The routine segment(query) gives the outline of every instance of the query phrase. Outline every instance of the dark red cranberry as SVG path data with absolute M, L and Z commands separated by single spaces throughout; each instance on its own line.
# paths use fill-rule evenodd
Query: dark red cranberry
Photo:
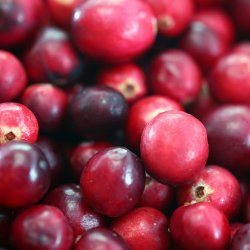
M 12 245 L 18 250 L 70 250 L 73 243 L 73 235 L 72 230 L 67 220 L 61 211 L 57 208 L 53 206 L 41 205 L 37 205 L 28 208 L 22 211 L 17 217 L 14 222 L 12 226 L 12 230 L 11 235 Z
M 126 117 L 128 108 L 127 103 L 125 99 L 120 93 L 116 91 L 111 88 L 104 86 L 94 86 L 84 88 L 80 93 L 73 97 L 70 104 L 69 111 L 70 121 L 72 126 L 79 135 L 91 139 L 101 138 L 106 137 L 122 126 Z
M 247 106 L 225 105 L 217 108 L 206 116 L 203 121 L 207 131 L 209 146 L 209 158 L 211 163 L 220 165 L 229 168 L 234 171 L 238 173 L 244 171 L 249 171 L 250 163 L 250 145 L 249 141 L 250 135 L 250 108 Z
M 208 146 L 206 130 L 200 121 L 191 115 L 181 111 L 174 110 L 161 113 L 148 123 L 142 133 L 140 150 L 142 159 L 149 174 L 159 181 L 166 184 L 180 186 L 192 182 L 200 173 L 204 167 L 208 156 Z
M 236 222 L 235 222 L 231 224 L 230 223 L 231 235 L 231 241 L 233 239 L 236 233 L 241 226 L 244 225 L 244 224 Z
M 180 0 L 176 1 L 168 0 L 160 0 L 156 1 L 154 0 L 145 0 L 150 6 L 152 8 L 157 19 L 159 33 L 162 35 L 169 37 L 174 37 L 179 35 L 183 33 L 188 26 L 193 16 L 194 12 L 194 8 L 193 1 L 191 0 Z
M 219 166 L 211 165 L 203 169 L 199 177 L 191 184 L 183 187 L 178 190 L 177 194 L 177 198 L 179 205 L 190 204 L 198 202 L 209 202 L 216 207 L 222 211 L 229 219 L 236 215 L 241 205 L 242 197 L 240 186 L 238 180 L 227 170 Z
M 30 1 L 24 0 L 1 0 L 0 5 L 0 47 L 9 47 L 18 46 L 28 41 L 34 34 L 41 25 L 45 22 L 46 12 L 44 6 L 43 1 L 39 0 L 34 0 Z
M 0 148 L 0 184 L 1 182 L 0 191 L 0 206 L 12 208 L 28 206 L 40 200 L 46 193 L 50 185 L 51 173 L 49 165 L 44 155 L 37 146 L 31 144 L 26 142 L 14 141 L 3 145 Z
M 177 208 L 170 219 L 170 231 L 176 245 L 180 247 L 183 250 L 191 250 L 189 249 L 202 250 L 208 249 L 219 250 L 225 249 L 229 246 L 230 240 L 230 226 L 228 221 L 225 215 L 219 210 L 209 203 L 204 202 L 200 202 L 192 205 L 184 206 Z
M 75 42 L 79 49 L 84 53 L 95 59 L 115 63 L 128 61 L 140 55 L 153 45 L 156 34 L 156 20 L 149 6 L 141 0 L 121 0 L 117 1 L 103 0 L 91 0 L 83 3 L 75 10 L 72 25 L 72 35 Z
M 198 7 L 207 9 L 213 7 L 221 7 L 222 4 L 226 2 L 226 0 L 194 0 L 194 2 L 197 6 Z
M 84 200 L 80 190 L 80 186 L 73 184 L 66 184 L 56 188 L 49 193 L 45 198 L 43 203 L 57 207 L 61 210 L 68 220 L 73 230 L 74 236 L 75 239 L 82 234 L 91 229 L 97 227 L 104 226 L 104 220 L 102 216 L 96 213 L 89 208 L 86 204 Z
M 156 209 L 148 207 L 143 207 L 134 209 L 130 212 L 125 215 L 118 218 L 112 223 L 111 229 L 118 233 L 130 245 L 133 250 L 143 250 L 147 249 L 162 250 L 166 250 L 170 249 L 170 241 L 168 233 L 168 222 L 166 217 L 163 213 Z
M 126 148 L 118 147 L 112 147 L 101 151 L 94 155 L 88 162 L 82 172 L 80 183 L 82 192 L 85 200 L 91 207 L 102 214 L 112 217 L 117 217 L 123 215 L 134 207 L 135 207 L 139 200 L 144 188 L 145 175 L 143 167 L 138 157 Z
M 32 111 L 22 104 L 10 102 L 0 103 L 0 145 L 8 142 L 14 140 L 20 140 L 27 141 L 33 144 L 37 139 L 39 129 L 37 120 L 35 116 Z
M 49 26 L 49 27 L 44 28 L 26 51 L 23 57 L 23 61 L 29 77 L 33 82 L 47 82 L 55 84 L 61 86 L 66 86 L 80 77 L 82 70 L 82 65 L 81 60 L 77 52 L 73 46 L 70 39 L 68 34 L 64 31 L 58 28 Z
M 27 83 L 27 78 L 25 70 L 20 61 L 12 54 L 6 51 L 0 49 L 0 102 L 6 102 L 11 101 L 18 96 L 19 96 L 25 87 Z
M 25 89 L 25 90 L 21 97 L 21 102 L 29 108 L 35 115 L 38 121 L 40 130 L 43 132 L 53 132 L 57 130 L 60 126 L 65 116 L 67 110 L 68 100 L 66 93 L 59 88 L 50 84 L 34 84 Z
M 127 243 L 123 240 L 121 236 L 114 232 L 106 228 L 100 227 L 99 228 L 95 228 L 90 230 L 86 233 L 77 241 L 75 245 L 74 250 L 95 250 L 99 249 L 122 250 L 132 250 Z
M 238 229 L 233 238 L 230 246 L 230 250 L 245 250 L 249 249 L 250 241 L 250 223 L 243 225 Z
M 130 63 L 112 66 L 102 68 L 98 75 L 97 80 L 97 84 L 105 85 L 110 87 L 116 90 L 121 93 L 130 104 L 136 101 L 146 95 L 148 91 L 148 85 L 147 87 L 145 76 L 142 70 L 136 64 Z
M 168 50 L 161 53 L 155 57 L 152 61 L 150 65 L 149 74 L 150 87 L 153 93 L 158 94 L 164 95 L 174 99 L 179 102 L 183 104 L 189 103 L 195 99 L 198 95 L 200 91 L 202 82 L 201 74 L 200 70 L 198 66 L 193 60 L 186 52 L 181 50 L 176 49 L 174 50 Z
M 105 141 L 94 141 L 90 142 L 84 142 L 76 146 L 72 151 L 70 158 L 70 165 L 73 172 L 76 178 L 79 180 L 81 175 L 82 171 L 89 160 L 93 156 L 98 152 L 102 150 L 112 146 L 111 142 Z

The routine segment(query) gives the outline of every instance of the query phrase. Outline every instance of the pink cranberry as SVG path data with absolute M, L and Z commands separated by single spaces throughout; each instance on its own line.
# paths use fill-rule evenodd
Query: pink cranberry
M 116 233 L 115 232 L 108 229 L 107 228 L 99 227 L 100 228 L 95 228 L 90 230 L 86 233 L 77 241 L 75 245 L 74 250 L 95 250 L 99 249 L 122 250 L 132 250 L 126 242 Z
M 0 148 L 0 180 L 1 184 L 0 189 L 0 206 L 11 208 L 15 208 L 27 206 L 39 201 L 45 194 L 50 186 L 51 174 L 50 168 L 46 158 L 39 148 L 26 142 L 14 141 L 3 145 Z
M 120 0 L 116 1 L 104 0 L 91 0 L 83 3 L 75 10 L 72 25 L 72 36 L 78 48 L 84 53 L 95 59 L 114 63 L 128 61 L 140 55 L 153 45 L 156 34 L 156 20 L 149 6 L 141 0 Z
M 142 70 L 136 64 L 130 63 L 118 65 L 102 68 L 97 78 L 97 84 L 105 85 L 110 87 L 116 90 L 121 93 L 130 104 L 136 101 L 146 95 L 148 91 L 148 86 L 147 88 L 145 76 Z
M 168 0 L 145 0 L 152 8 L 157 19 L 159 33 L 162 35 L 167 36 L 167 37 L 172 36 L 174 37 L 179 35 L 183 33 L 192 19 L 194 12 L 193 0 L 180 0 L 176 1 Z
M 38 132 L 38 123 L 36 118 L 30 109 L 23 105 L 18 103 L 10 102 L 0 103 L 0 145 L 8 142 L 14 140 L 20 140 L 27 141 L 33 144 L 37 140 Z
M 145 176 L 143 167 L 138 157 L 126 148 L 118 147 L 112 147 L 101 151 L 94 155 L 88 162 L 82 172 L 80 183 L 82 192 L 85 200 L 91 207 L 102 214 L 112 217 L 117 217 L 123 215 L 134 207 L 135 207 L 139 200 L 144 188 L 144 184 Z
M 200 250 L 208 249 L 219 250 L 225 249 L 229 246 L 230 240 L 230 226 L 228 221 L 225 215 L 219 210 L 209 203 L 204 202 L 200 202 L 192 205 L 184 206 L 177 208 L 170 219 L 170 231 L 176 245 L 180 247 L 183 250 L 187 250 L 191 249 Z
M 208 146 L 206 130 L 200 121 L 191 115 L 181 111 L 176 111 L 172 110 L 161 113 L 148 123 L 143 131 L 141 139 L 141 156 L 147 170 L 153 177 L 161 182 L 166 184 L 178 186 L 190 183 L 198 176 L 205 165 L 208 155 Z
M 52 206 L 42 205 L 37 205 L 28 208 L 24 210 L 18 215 L 14 222 L 12 226 L 12 230 L 11 234 L 12 244 L 16 249 L 21 250 L 70 250 L 73 242 L 73 237 L 72 230 L 65 217 L 61 211 L 57 208 Z
M 162 250 L 166 250 L 170 249 L 170 241 L 168 233 L 168 222 L 166 216 L 161 212 L 153 208 L 147 207 L 141 207 L 133 210 L 125 215 L 118 218 L 112 223 L 111 229 L 118 233 L 130 245 L 133 250 L 143 250 L 147 249 Z
M 160 113 L 165 111 L 172 110 L 181 110 L 183 109 L 179 103 L 172 99 L 165 96 L 156 95 L 152 95 L 143 98 L 135 103 L 130 107 L 128 117 L 126 121 L 126 136 L 127 142 L 130 148 L 134 150 L 139 150 L 140 146 L 141 135 L 143 130 L 148 122 L 150 121 Z
M 27 84 L 27 77 L 24 68 L 20 62 L 13 54 L 3 50 L 0 50 L 0 102 L 6 102 L 11 101 L 18 96 L 19 96 Z
M 52 132 L 57 130 L 60 126 L 65 116 L 67 110 L 68 100 L 66 93 L 59 88 L 50 84 L 34 84 L 25 89 L 25 90 L 21 97 L 21 102 L 29 108 L 35 115 L 38 121 L 40 130 L 43 132 Z
M 216 207 L 222 211 L 229 219 L 236 215 L 240 207 L 242 198 L 240 186 L 238 181 L 229 171 L 224 168 L 214 165 L 210 165 L 203 169 L 199 177 L 191 184 L 180 188 L 177 193 L 177 198 L 179 205 L 190 204 L 198 202 L 209 202 Z
M 233 238 L 230 246 L 230 250 L 244 250 L 249 248 L 250 242 L 250 223 L 243 225 L 238 229 Z
M 43 29 L 32 43 L 26 50 L 23 57 L 23 61 L 29 77 L 31 81 L 36 82 L 47 82 L 55 84 L 61 86 L 66 86 L 78 79 L 80 77 L 82 69 L 82 64 L 79 56 L 76 50 L 73 46 L 70 39 L 69 35 L 64 31 L 57 28 L 48 26 Z
M 189 55 L 185 52 L 181 50 L 176 49 L 174 50 L 168 50 L 161 53 L 154 58 L 150 64 L 149 75 L 150 86 L 153 93 L 158 94 L 165 95 L 183 104 L 186 104 L 194 100 L 198 95 L 200 91 L 202 82 L 200 70 L 198 66 Z

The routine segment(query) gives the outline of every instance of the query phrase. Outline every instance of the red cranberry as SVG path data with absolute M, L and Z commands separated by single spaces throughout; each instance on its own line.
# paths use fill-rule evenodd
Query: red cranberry
M 235 45 L 232 50 L 233 53 L 238 52 L 244 54 L 248 54 L 249 56 L 250 52 L 250 42 L 246 41 L 241 42 L 236 44 Z
M 14 141 L 3 145 L 0 148 L 0 184 L 1 182 L 0 191 L 0 206 L 9 207 L 11 208 L 28 206 L 40 200 L 48 190 L 50 183 L 51 174 L 49 164 L 43 153 L 34 145 L 24 142 L 18 141 Z
M 176 111 L 172 110 L 161 113 L 148 123 L 143 131 L 141 139 L 141 156 L 147 170 L 153 177 L 163 183 L 177 186 L 189 183 L 196 178 L 204 167 L 208 156 L 208 145 L 206 132 L 205 128 L 199 120 L 192 116 L 182 111 Z
M 129 244 L 133 250 L 143 250 L 147 249 L 162 250 L 166 250 L 170 249 L 170 240 L 168 234 L 168 223 L 167 219 L 165 215 L 159 211 L 153 208 L 147 207 L 143 207 L 141 208 L 137 208 L 133 210 L 125 215 L 116 219 L 110 228 L 123 237 Z
M 198 202 L 209 202 L 220 210 L 225 213 L 228 218 L 232 218 L 238 211 L 240 207 L 242 198 L 240 186 L 238 180 L 227 170 L 221 167 L 213 165 L 210 165 L 203 169 L 199 177 L 191 184 L 183 187 L 178 190 L 177 194 L 177 198 L 179 205 L 190 204 Z
M 43 132 L 52 132 L 57 130 L 61 124 L 66 113 L 68 102 L 68 98 L 65 92 L 57 87 L 50 84 L 34 84 L 25 89 L 24 93 L 21 97 L 21 102 L 33 111 L 38 121 L 40 130 Z
M 95 59 L 114 63 L 128 61 L 141 54 L 153 44 L 156 33 L 156 20 L 149 6 L 141 0 L 121 0 L 117 1 L 103 0 L 92 0 L 90 1 L 86 1 L 75 10 L 72 25 L 72 35 L 76 44 L 81 51 Z
M 80 190 L 80 186 L 73 184 L 66 184 L 61 186 L 60 186 L 50 192 L 45 198 L 43 203 L 54 206 L 60 209 L 64 214 L 68 220 L 73 230 L 75 239 L 80 235 L 93 228 L 105 225 L 104 224 L 104 220 L 101 215 L 98 214 L 91 210 L 86 204 L 84 200 Z
M 190 205 L 177 208 L 174 212 L 170 220 L 170 231 L 173 238 L 176 244 L 183 250 L 191 250 L 189 249 L 202 250 L 208 249 L 219 250 L 225 249 L 229 246 L 230 240 L 230 226 L 228 221 L 225 215 L 219 210 L 209 203 L 203 202 Z
M 12 54 L 6 51 L 0 50 L 0 99 L 0 103 L 3 102 L 11 101 L 18 96 L 19 96 L 25 87 L 27 83 L 27 78 L 26 73 L 22 65 L 18 59 Z
M 116 90 L 121 93 L 130 104 L 136 101 L 146 95 L 148 91 L 148 86 L 147 88 L 145 76 L 142 70 L 135 64 L 130 63 L 126 63 L 126 64 L 111 66 L 102 69 L 99 74 L 97 78 L 97 84 L 100 84 L 108 86 Z
M 154 93 L 164 95 L 174 99 L 179 102 L 185 104 L 190 102 L 194 100 L 198 95 L 200 91 L 202 82 L 200 69 L 198 67 L 191 57 L 184 51 L 175 49 L 176 50 L 168 50 L 161 53 L 154 58 L 150 65 L 149 74 L 150 86 L 153 92 Z
M 43 1 L 39 0 L 34 0 L 30 1 L 24 0 L 1 0 L 0 5 L 0 47 L 8 47 L 19 46 L 27 41 L 33 36 L 35 31 L 44 23 L 45 19 L 45 14 L 46 12 L 43 3 Z
M 187 27 L 192 18 L 194 13 L 194 9 L 193 2 L 192 0 L 180 0 L 176 1 L 168 0 L 145 0 L 152 8 L 157 19 L 158 25 L 158 29 L 160 34 L 168 37 L 169 36 L 177 36 L 183 33 Z
M 102 150 L 112 146 L 111 142 L 105 141 L 93 141 L 91 142 L 84 142 L 76 146 L 72 151 L 70 158 L 70 165 L 76 178 L 79 180 L 81 175 L 82 171 L 89 160 L 90 159 L 97 153 Z
M 0 103 L 0 145 L 8 142 L 14 140 L 20 140 L 27 141 L 33 144 L 37 140 L 38 132 L 38 124 L 37 120 L 32 111 L 22 104 L 10 102 Z
M 107 228 L 99 227 L 100 228 L 95 228 L 90 230 L 86 233 L 77 241 L 75 245 L 74 250 L 95 250 L 99 249 L 122 250 L 132 250 L 124 240 L 116 233 L 115 232 L 108 229 Z
M 234 171 L 238 173 L 244 171 L 249 170 L 250 162 L 250 146 L 249 142 L 250 134 L 250 108 L 247 106 L 242 106 L 226 105 L 217 108 L 209 114 L 204 118 L 203 122 L 207 130 L 208 139 L 209 145 L 209 158 L 211 163 L 220 165 L 229 168 Z
M 138 157 L 126 148 L 118 147 L 112 147 L 101 151 L 94 155 L 88 162 L 83 170 L 80 181 L 81 187 L 85 201 L 93 208 L 97 211 L 105 215 L 112 217 L 118 217 L 135 207 L 139 200 L 144 188 L 145 175 L 143 167 Z
M 35 40 L 31 45 L 26 51 L 23 57 L 24 64 L 28 74 L 29 78 L 34 82 L 49 82 L 57 85 L 64 86 L 69 84 L 73 81 L 77 80 L 80 76 L 82 69 L 81 61 L 76 51 L 73 46 L 67 33 L 55 27 L 45 27 L 39 34 Z
M 128 105 L 125 99 L 120 93 L 116 91 L 111 88 L 104 86 L 94 86 L 85 88 L 78 94 L 72 98 L 69 109 L 70 121 L 73 127 L 80 136 L 86 137 L 90 139 L 102 138 L 106 137 L 122 126 L 127 114 Z
M 164 96 L 156 95 L 152 95 L 143 98 L 135 103 L 130 107 L 128 117 L 126 121 L 126 135 L 128 144 L 131 149 L 135 150 L 139 150 L 141 137 L 142 132 L 148 122 L 150 121 L 160 113 L 165 111 L 172 110 L 182 110 L 181 105 L 174 100 L 170 98 Z
M 57 208 L 52 206 L 42 205 L 37 205 L 26 209 L 21 213 L 18 216 L 15 220 L 12 226 L 12 234 L 11 232 L 12 243 L 15 249 L 22 250 L 70 250 L 73 242 L 73 237 L 72 230 L 65 217 L 61 211 Z
M 240 227 L 244 225 L 244 224 L 236 222 L 235 222 L 231 224 L 230 223 L 231 235 L 231 241 L 233 239 L 236 233 L 239 229 Z
M 249 249 L 250 241 L 250 223 L 243 225 L 238 229 L 233 238 L 230 246 L 230 250 L 245 250 Z

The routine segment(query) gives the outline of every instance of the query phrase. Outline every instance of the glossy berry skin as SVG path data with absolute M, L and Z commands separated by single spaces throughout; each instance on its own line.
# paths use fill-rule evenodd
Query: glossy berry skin
M 131 247 L 134 250 L 142 250 L 146 249 L 157 250 L 166 250 L 170 249 L 170 241 L 168 233 L 168 221 L 166 217 L 163 213 L 156 209 L 148 207 L 143 207 L 139 208 L 136 208 L 131 211 L 125 215 L 118 218 L 111 224 L 111 229 L 118 233 Z
M 64 31 L 56 27 L 51 26 L 47 26 L 38 34 L 36 38 L 26 50 L 23 56 L 24 65 L 27 71 L 28 76 L 32 82 L 46 82 L 61 86 L 66 86 L 78 79 L 80 77 L 82 69 L 82 63 L 80 58 L 76 50 L 73 46 L 68 34 Z
M 125 98 L 129 104 L 130 104 L 140 99 L 147 94 L 148 88 L 145 75 L 141 68 L 135 64 L 131 63 L 126 63 L 124 64 L 118 65 L 102 68 L 97 77 L 97 84 L 104 85 L 108 86 L 116 90 L 122 94 Z
M 230 250 L 244 250 L 249 248 L 250 240 L 250 223 L 248 223 L 246 224 L 241 226 L 237 231 L 234 236 L 230 245 Z
M 23 66 L 19 60 L 12 53 L 2 50 L 0 50 L 0 99 L 0 103 L 4 102 L 8 102 L 11 101 L 18 96 L 19 96 L 27 84 L 27 78 L 25 70 Z
M 250 164 L 249 158 L 250 152 L 250 147 L 248 142 L 249 138 L 250 130 L 250 119 L 249 115 L 250 109 L 248 106 L 232 105 L 225 105 L 217 108 L 206 116 L 203 120 L 205 126 L 207 131 L 209 146 L 209 161 L 213 164 L 217 164 L 223 166 L 232 170 L 238 173 L 244 171 L 248 171 Z
M 202 123 L 193 116 L 182 111 L 177 111 L 173 110 L 161 113 L 148 123 L 142 133 L 140 150 L 142 159 L 149 174 L 153 176 L 157 180 L 163 183 L 175 186 L 179 186 L 190 183 L 198 176 L 205 165 L 208 155 L 208 146 L 206 130 Z
M 26 249 L 35 250 L 70 250 L 73 243 L 73 237 L 72 230 L 67 220 L 61 211 L 57 208 L 52 206 L 42 205 L 37 205 L 28 208 L 22 211 L 17 217 L 14 222 L 12 226 L 12 230 L 11 234 L 12 244 L 17 250 L 28 250 Z
M 183 110 L 180 104 L 174 100 L 165 96 L 159 95 L 151 95 L 146 97 L 145 97 L 135 103 L 130 107 L 127 120 L 126 119 L 126 124 L 125 129 L 127 142 L 129 147 L 133 150 L 139 150 L 140 146 L 141 135 L 143 130 L 148 122 L 150 121 L 160 113 L 165 111 L 172 110 Z
M 190 204 L 198 202 L 209 202 L 216 207 L 222 211 L 229 219 L 236 215 L 241 205 L 242 197 L 240 185 L 237 179 L 226 169 L 220 166 L 210 165 L 203 169 L 199 177 L 191 184 L 180 188 L 177 193 L 177 199 L 179 205 Z
M 93 209 L 102 214 L 112 217 L 117 217 L 122 215 L 131 210 L 138 202 L 143 191 L 144 187 L 145 175 L 143 167 L 138 157 L 126 148 L 118 147 L 112 147 L 101 151 L 96 154 L 90 159 L 82 172 L 80 183 L 84 199 Z
M 19 103 L 9 102 L 0 103 L 0 145 L 8 142 L 14 140 L 21 140 L 33 143 L 37 140 L 39 128 L 37 120 L 33 112 L 24 105 Z
M 43 153 L 39 149 L 38 147 L 29 143 L 20 141 L 13 141 L 0 146 L 0 179 L 1 183 L 0 192 L 0 207 L 17 208 L 31 205 L 40 200 L 45 194 L 50 186 L 51 174 L 49 164 Z
M 200 70 L 198 66 L 192 58 L 183 50 L 176 49 L 174 50 L 168 50 L 161 53 L 156 56 L 152 61 L 150 65 L 149 74 L 150 87 L 153 93 L 167 96 L 174 99 L 180 103 L 186 104 L 192 101 L 197 97 L 199 93 L 201 88 L 202 78 Z
M 131 1 L 127 0 L 112 1 L 108 0 L 98 1 L 100 0 L 91 0 L 83 3 L 75 10 L 72 25 L 72 36 L 75 43 L 81 52 L 95 59 L 107 62 L 115 63 L 129 61 L 138 56 L 150 48 L 154 41 L 156 33 L 156 20 L 149 6 L 142 1 L 138 0 Z
M 104 86 L 93 86 L 84 88 L 80 93 L 73 97 L 70 103 L 69 111 L 70 121 L 73 128 L 78 134 L 80 136 L 86 137 L 90 139 L 97 139 L 104 138 L 108 136 L 113 133 L 116 129 L 120 128 L 123 124 L 127 114 L 128 107 L 127 103 L 125 99 L 120 93 L 116 91 L 111 88 Z
M 180 247 L 183 250 L 188 250 L 192 249 L 199 250 L 222 250 L 226 249 L 229 245 L 230 241 L 230 226 L 228 221 L 225 215 L 219 210 L 209 203 L 202 202 L 191 205 L 183 206 L 176 209 L 172 215 L 170 219 L 170 231 L 176 245 Z
M 61 210 L 68 220 L 73 230 L 74 236 L 75 239 L 82 234 L 91 229 L 97 227 L 104 226 L 104 220 L 102 216 L 96 213 L 89 208 L 86 204 L 84 200 L 80 190 L 80 186 L 75 184 L 65 184 L 58 187 L 54 189 L 49 193 L 48 193 L 43 202 L 45 204 L 57 207 Z
M 34 84 L 26 88 L 21 97 L 21 102 L 29 108 L 35 115 L 38 121 L 39 127 L 42 132 L 53 132 L 57 130 L 60 126 L 65 116 L 67 110 L 68 100 L 68 96 L 64 91 L 57 87 L 50 84 Z
M 126 242 L 116 233 L 115 232 L 103 227 L 99 227 L 99 228 L 92 229 L 90 230 L 86 233 L 77 241 L 75 245 L 74 250 L 83 250 L 81 249 L 88 250 L 94 250 L 98 249 L 111 250 L 132 250 Z
M 160 34 L 164 36 L 171 37 L 175 37 L 183 33 L 188 26 L 192 19 L 194 12 L 194 6 L 192 0 L 180 0 L 176 1 L 166 0 L 144 0 L 149 4 L 153 11 L 157 19 L 158 29 Z

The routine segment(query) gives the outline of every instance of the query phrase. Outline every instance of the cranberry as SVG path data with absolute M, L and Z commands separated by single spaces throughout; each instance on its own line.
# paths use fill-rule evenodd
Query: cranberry
M 240 228 L 240 227 L 244 225 L 244 224 L 236 222 L 235 222 L 230 225 L 231 231 L 231 241 L 233 239 L 236 233 Z
M 161 53 L 154 58 L 150 65 L 149 74 L 150 86 L 154 94 L 158 94 L 165 95 L 176 100 L 177 101 L 184 104 L 188 103 L 194 100 L 198 95 L 200 91 L 202 82 L 200 69 L 189 55 L 185 52 L 181 50 L 176 49 L 174 50 L 168 50 Z
M 152 95 L 143 98 L 135 103 L 130 107 L 128 117 L 126 121 L 126 136 L 127 142 L 130 148 L 134 150 L 139 150 L 141 137 L 142 132 L 148 122 L 150 121 L 160 113 L 165 111 L 172 110 L 183 110 L 180 104 L 174 100 L 165 96 L 156 95 Z
M 250 42 L 246 41 L 241 42 L 236 44 L 235 45 L 232 50 L 233 54 L 234 52 L 238 53 L 237 52 L 245 54 L 250 54 Z
M 91 142 L 84 142 L 76 146 L 72 151 L 70 158 L 70 165 L 76 178 L 79 180 L 81 175 L 82 171 L 89 160 L 93 156 L 98 152 L 102 150 L 112 146 L 111 142 L 105 141 L 93 141 Z
M 77 241 L 75 245 L 74 250 L 83 250 L 81 249 L 88 250 L 104 249 L 117 250 L 131 250 L 131 249 L 125 241 L 116 233 L 115 232 L 108 229 L 107 228 L 99 227 L 100 228 L 95 228 L 90 230 L 86 233 Z
M 121 94 L 114 90 L 108 87 L 104 86 L 93 86 L 84 88 L 79 94 L 72 98 L 69 109 L 70 121 L 73 127 L 80 136 L 87 137 L 91 139 L 107 137 L 109 135 L 114 133 L 114 131 L 122 126 L 127 114 L 128 107 L 125 98 Z
M 184 250 L 187 249 L 203 250 L 207 249 L 220 250 L 225 249 L 229 246 L 230 240 L 230 226 L 228 221 L 224 214 L 219 210 L 209 203 L 204 202 L 200 202 L 192 205 L 184 206 L 177 208 L 170 219 L 170 231 L 176 245 L 180 247 Z
M 72 230 L 65 217 L 61 211 L 57 208 L 52 206 L 42 205 L 37 205 L 26 209 L 21 213 L 18 216 L 15 220 L 12 226 L 11 239 L 12 237 L 12 243 L 15 249 L 22 250 L 28 250 L 26 249 L 35 250 L 70 250 L 73 242 L 73 237 Z
M 47 191 L 49 187 L 50 183 L 51 174 L 48 162 L 43 153 L 34 145 L 30 144 L 26 142 L 13 141 L 3 145 L 0 148 L 0 180 L 1 184 L 0 189 L 0 205 L 6 207 L 14 208 L 27 206 L 33 204 L 41 199 Z
M 27 83 L 27 77 L 24 68 L 20 62 L 13 54 L 3 50 L 0 50 L 0 99 L 0 103 L 3 102 L 11 101 L 18 96 L 19 96 L 25 87 Z
M 168 234 L 168 222 L 166 216 L 161 212 L 153 208 L 147 207 L 143 207 L 141 208 L 137 208 L 133 210 L 125 215 L 116 219 L 110 228 L 123 237 L 129 244 L 133 250 L 143 250 L 147 249 L 162 250 L 166 250 L 170 249 L 170 240 Z
M 194 0 L 195 4 L 197 4 L 197 6 L 201 8 L 205 8 L 208 9 L 206 8 L 217 7 L 221 7 L 222 4 L 225 3 L 226 0 Z
M 206 130 L 200 121 L 191 115 L 181 111 L 174 110 L 161 113 L 148 123 L 143 131 L 141 139 L 141 156 L 147 171 L 156 179 L 163 183 L 178 186 L 192 182 L 200 173 L 204 167 L 208 156 L 208 146 Z
M 103 0 L 90 0 L 83 3 L 75 10 L 72 25 L 72 36 L 76 44 L 81 51 L 95 59 L 115 63 L 128 61 L 138 56 L 150 48 L 154 41 L 156 34 L 156 20 L 149 6 L 141 0 L 121 0 L 117 1 Z
M 127 63 L 122 65 L 110 66 L 102 69 L 98 75 L 97 80 L 97 84 L 105 85 L 115 89 L 123 95 L 127 101 L 130 104 L 136 101 L 146 95 L 148 91 L 148 86 L 147 88 L 145 76 L 142 70 L 135 64 L 131 63 Z
M 52 132 L 57 130 L 60 126 L 63 120 L 67 110 L 68 100 L 66 93 L 57 87 L 50 84 L 34 84 L 26 88 L 21 98 L 21 102 L 33 111 L 38 121 L 41 132 Z
M 70 39 L 69 35 L 65 32 L 56 27 L 52 27 L 48 26 L 42 30 L 37 37 L 27 49 L 23 57 L 24 64 L 28 74 L 29 78 L 34 82 L 49 82 L 58 85 L 62 86 L 66 86 L 80 77 L 82 69 L 82 65 L 81 60 L 77 52 L 73 46 Z
M 198 202 L 209 202 L 220 210 L 225 213 L 228 218 L 232 218 L 238 211 L 240 207 L 242 198 L 240 186 L 238 180 L 227 170 L 221 167 L 213 165 L 210 165 L 203 169 L 199 177 L 191 184 L 183 187 L 178 190 L 177 197 L 179 205 L 190 204 Z
M 230 250 L 247 250 L 249 248 L 250 242 L 250 223 L 243 225 L 238 229 L 233 238 L 230 246 Z
M 157 19 L 159 33 L 162 35 L 167 36 L 177 36 L 183 33 L 187 27 L 193 17 L 194 11 L 193 1 L 191 0 L 180 0 L 176 1 L 168 0 L 145 0 L 152 8 Z
M 138 202 L 143 191 L 145 176 L 143 167 L 138 157 L 126 148 L 118 147 L 112 147 L 101 151 L 94 155 L 88 162 L 83 170 L 80 181 L 81 187 L 85 201 L 93 208 L 97 211 L 105 215 L 112 217 L 118 217 L 132 209 Z
M 38 132 L 38 124 L 37 120 L 32 111 L 22 104 L 10 102 L 0 103 L 0 145 L 8 142 L 14 140 L 20 140 L 27 141 L 33 144 L 37 140 Z

